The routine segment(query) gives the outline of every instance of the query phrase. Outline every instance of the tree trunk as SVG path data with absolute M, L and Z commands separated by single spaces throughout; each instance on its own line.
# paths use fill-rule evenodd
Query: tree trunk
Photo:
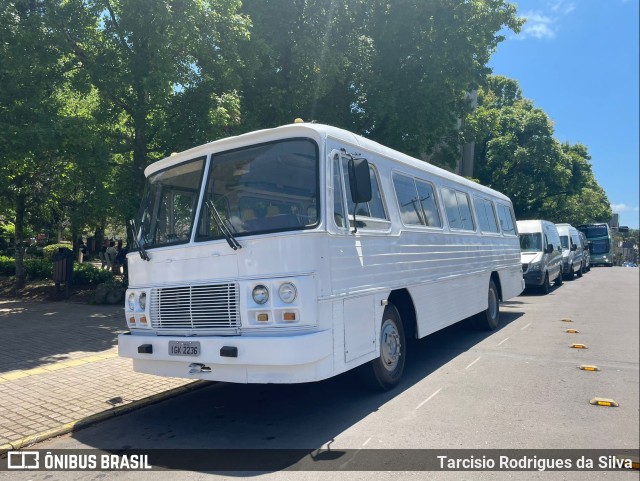
M 16 271 L 15 280 L 15 288 L 20 289 L 24 288 L 26 283 L 26 272 L 24 264 L 24 252 L 23 241 L 24 219 L 26 200 L 24 194 L 18 194 L 16 198 L 15 231 L 15 267 Z

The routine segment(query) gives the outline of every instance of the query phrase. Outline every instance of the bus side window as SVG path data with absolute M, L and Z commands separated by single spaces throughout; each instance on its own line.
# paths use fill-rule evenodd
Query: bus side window
M 499 232 L 494 210 L 493 205 L 490 201 L 476 197 L 474 197 L 474 206 L 480 229 L 482 232 L 497 233 Z
M 443 186 L 442 191 L 445 207 L 450 228 L 454 229 L 467 230 L 471 231 L 475 230 L 475 227 L 469 204 L 469 199 L 467 194 L 463 192 L 444 187 Z
M 438 211 L 433 185 L 427 182 L 416 179 L 416 186 L 419 194 L 419 198 L 423 211 L 426 225 L 432 227 L 441 227 L 442 225 L 439 212 Z
M 502 231 L 506 235 L 516 235 L 515 227 L 513 221 L 513 216 L 511 208 L 505 206 L 501 204 L 497 204 L 498 215 Z

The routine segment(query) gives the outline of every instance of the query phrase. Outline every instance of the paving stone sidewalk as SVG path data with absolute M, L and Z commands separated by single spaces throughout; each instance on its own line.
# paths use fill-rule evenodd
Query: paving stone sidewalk
M 117 357 L 117 334 L 126 331 L 122 306 L 85 305 L 66 302 L 0 301 L 0 403 L 0 452 L 29 445 L 34 442 L 77 429 L 92 422 L 140 405 L 196 387 L 202 383 L 181 379 L 172 379 L 137 373 L 132 370 L 131 360 Z

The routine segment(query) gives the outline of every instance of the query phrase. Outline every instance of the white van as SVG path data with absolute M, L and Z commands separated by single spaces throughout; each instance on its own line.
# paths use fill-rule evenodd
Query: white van
M 566 223 L 555 224 L 559 234 L 562 247 L 563 267 L 563 276 L 568 279 L 573 279 L 575 273 L 578 277 L 582 277 L 583 270 L 584 248 L 577 229 L 571 225 Z
M 559 235 L 555 225 L 547 220 L 526 220 L 517 222 L 520 240 L 522 269 L 526 287 L 540 288 L 544 294 L 548 294 L 552 281 L 559 287 L 562 283 L 562 249 Z

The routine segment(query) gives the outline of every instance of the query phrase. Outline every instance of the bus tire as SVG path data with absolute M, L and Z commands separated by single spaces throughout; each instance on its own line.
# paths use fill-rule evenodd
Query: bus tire
M 499 309 L 499 297 L 498 292 L 493 280 L 490 280 L 488 291 L 488 306 L 486 310 L 476 314 L 475 318 L 478 327 L 483 330 L 494 330 L 498 327 L 500 314 Z
M 583 270 L 582 263 L 580 267 L 576 272 L 576 274 L 578 278 L 581 278 L 583 274 Z
M 359 374 L 366 385 L 375 390 L 387 391 L 396 386 L 399 382 L 403 374 L 406 357 L 406 346 L 404 328 L 399 314 L 394 304 L 388 304 L 384 310 L 380 334 L 380 356 L 359 368 Z

